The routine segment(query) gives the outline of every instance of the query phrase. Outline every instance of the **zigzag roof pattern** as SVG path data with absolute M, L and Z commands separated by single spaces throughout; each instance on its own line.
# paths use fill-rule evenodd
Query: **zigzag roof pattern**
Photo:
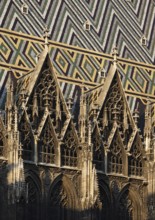
M 153 0 L 148 0 L 147 2 L 135 1 L 114 1 L 110 0 L 108 1 L 98 0 L 94 2 L 93 0 L 88 2 L 80 0 L 81 1 L 72 1 L 72 0 L 53 2 L 27 2 L 29 9 L 28 15 L 23 15 L 21 12 L 22 1 L 16 2 L 11 0 L 9 1 L 1 1 L 1 21 L 0 23 L 1 27 L 38 36 L 42 35 L 42 29 L 46 24 L 50 30 L 50 35 L 53 40 L 73 45 L 78 45 L 81 47 L 88 48 L 99 51 L 110 53 L 113 45 L 117 43 L 117 44 L 120 49 L 120 56 L 126 57 L 129 56 L 132 58 L 146 62 L 155 62 L 154 45 L 155 32 L 154 31 L 154 11 L 155 9 Z M 88 32 L 83 30 L 83 25 L 86 19 L 90 20 L 91 26 L 91 30 Z M 143 48 L 141 45 L 139 40 L 144 34 L 148 41 L 148 47 Z M 132 33 L 132 36 L 129 34 Z
M 23 15 L 21 11 L 22 1 L 16 1 L 11 0 L 7 1 L 1 1 L 1 5 L 0 9 L 1 15 L 1 19 L 0 23 L 1 27 L 10 30 L 36 36 L 42 36 L 43 28 L 46 24 L 50 31 L 50 38 L 54 41 L 58 41 L 70 45 L 76 46 L 110 54 L 112 49 L 113 45 L 117 44 L 119 52 L 119 56 L 125 58 L 152 64 L 155 64 L 155 46 L 154 42 L 155 36 L 154 25 L 155 15 L 154 11 L 155 9 L 153 0 L 149 0 L 145 3 L 140 1 L 114 1 L 110 0 L 106 1 L 102 0 L 78 1 L 69 0 L 53 2 L 45 1 L 27 2 L 29 9 L 28 15 Z M 79 54 L 69 50 L 61 50 L 50 47 L 50 57 L 52 60 L 58 76 L 69 76 L 74 79 L 69 81 L 75 83 L 74 78 L 80 80 L 84 80 L 92 82 L 99 83 L 98 69 L 103 68 L 108 71 L 110 64 L 109 65 L 110 56 L 108 59 L 97 57 Z M 24 41 L 11 33 L 2 36 L 2 44 L 1 57 L 2 65 L 0 85 L 1 89 L 1 102 L 4 102 L 5 84 L 7 79 L 6 70 L 11 65 L 17 70 L 15 74 L 17 78 L 21 75 L 17 72 L 22 68 L 24 72 L 36 65 L 35 56 L 37 53 L 42 51 L 42 41 L 38 44 L 34 43 L 31 37 Z M 136 97 L 140 98 L 140 102 L 146 105 L 146 99 L 148 95 L 153 101 L 155 92 L 154 89 L 154 79 L 155 75 L 153 69 L 148 69 L 144 66 L 141 68 L 125 64 L 120 62 L 119 67 L 119 71 L 121 72 L 122 80 L 125 90 L 128 95 L 128 100 L 132 111 L 139 101 Z M 77 88 L 73 85 L 68 85 L 61 77 L 63 94 L 67 97 L 70 91 L 74 95 L 78 93 Z M 83 27 L 86 20 L 89 20 L 91 25 L 90 31 L 86 31 Z M 147 46 L 142 46 L 140 40 L 143 35 L 147 38 Z

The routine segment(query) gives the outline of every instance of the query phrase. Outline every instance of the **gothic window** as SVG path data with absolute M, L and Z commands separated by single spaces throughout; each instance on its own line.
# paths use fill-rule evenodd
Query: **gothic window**
M 70 201 L 66 191 L 63 185 L 63 182 L 61 181 L 59 181 L 54 187 L 50 195 L 50 203 L 49 201 L 50 209 L 49 207 L 50 212 L 49 215 L 51 218 L 52 219 L 58 220 L 59 219 L 64 219 L 68 220 L 73 219 L 75 218 L 71 218 L 71 213 L 68 212 L 73 212 L 73 210 L 70 210 L 69 206 L 73 204 L 70 204 Z
M 133 205 L 132 201 L 129 196 L 128 193 L 128 191 L 126 191 L 122 196 L 119 202 L 118 217 L 119 220 L 133 220 Z
M 74 135 L 72 131 L 68 131 L 68 132 L 65 138 L 64 143 L 61 147 L 61 160 L 62 166 L 70 166 L 77 167 L 77 144 L 75 140 Z
M 28 161 L 32 161 L 33 159 L 33 152 L 32 141 L 31 128 L 28 122 L 27 123 L 25 116 L 26 118 L 25 114 L 23 118 L 21 121 L 20 128 L 19 128 L 21 136 L 21 140 L 23 151 L 23 159 Z
M 50 201 L 51 199 L 51 205 L 54 206 L 60 206 L 67 207 L 68 203 L 68 198 L 66 193 L 63 187 L 62 181 L 59 181 L 56 186 L 55 188 L 56 189 L 52 191 Z
M 104 153 L 103 146 L 100 136 L 96 133 L 96 134 L 92 136 L 94 136 L 93 141 L 93 161 L 95 165 L 96 163 L 96 169 L 104 171 Z
M 26 180 L 26 182 L 28 186 L 28 203 L 26 207 L 26 219 L 29 219 L 36 220 L 40 219 L 39 214 L 39 192 L 38 188 L 36 184 L 31 177 L 27 177 Z
M 4 142 L 3 135 L 1 131 L 0 132 L 0 157 L 3 156 Z
M 113 142 L 111 149 L 110 147 L 110 152 L 108 154 L 108 169 L 110 173 L 121 173 L 119 174 L 123 173 L 123 158 L 122 147 L 121 149 L 120 144 L 118 140 L 116 138 Z
M 108 198 L 108 196 L 102 184 L 104 183 L 101 183 L 101 186 L 99 183 L 99 196 L 96 201 L 93 211 L 93 212 L 95 215 L 93 219 L 100 219 L 109 220 L 110 218 L 110 193 Z
M 139 176 L 143 176 L 143 159 L 142 154 L 138 146 L 140 145 L 137 146 L 137 143 L 135 143 L 132 148 L 131 153 L 131 155 L 129 159 L 129 175 Z
M 54 137 L 52 133 L 52 129 L 50 123 L 47 123 L 45 127 L 44 127 L 40 138 L 39 145 L 39 162 L 51 164 L 54 164 L 55 162 L 55 156 L 56 158 L 55 150 L 55 146 Z

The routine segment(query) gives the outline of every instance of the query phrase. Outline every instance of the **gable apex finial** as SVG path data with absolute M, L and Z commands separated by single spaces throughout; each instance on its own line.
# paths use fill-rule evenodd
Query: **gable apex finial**
M 117 67 L 117 61 L 118 63 L 117 59 L 118 53 L 118 49 L 116 45 L 112 48 L 112 49 L 113 63 L 116 69 Z
M 49 37 L 49 29 L 47 27 L 46 25 L 43 31 L 44 32 L 43 36 L 44 40 L 45 49 L 48 50 L 49 41 L 48 43 Z

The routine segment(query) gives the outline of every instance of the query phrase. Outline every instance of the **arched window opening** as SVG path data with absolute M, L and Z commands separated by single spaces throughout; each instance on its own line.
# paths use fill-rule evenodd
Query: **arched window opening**
M 61 220 L 59 219 L 65 220 L 78 219 L 80 219 L 76 217 L 77 213 L 76 204 L 77 197 L 76 196 L 73 192 L 74 191 L 72 187 L 68 181 L 63 177 L 58 181 L 56 181 L 52 187 L 51 191 L 49 194 L 49 200 L 48 204 L 49 212 L 49 219 L 50 219 Z
M 49 122 L 48 124 L 47 122 L 46 126 L 44 126 L 40 139 L 39 144 L 39 162 L 50 164 L 54 164 L 55 162 L 56 155 L 55 152 L 55 146 L 54 137 L 52 132 L 52 128 Z
M 142 153 L 140 149 L 140 144 L 136 142 L 138 142 L 137 139 L 131 149 L 131 156 L 129 158 L 129 175 L 139 176 L 143 176 L 143 163 L 144 165 L 143 157 Z
M 95 134 L 93 140 L 93 163 L 96 165 L 96 169 L 99 170 L 105 171 L 104 170 L 104 151 L 102 142 L 100 136 L 97 134 Z
M 28 203 L 26 207 L 26 219 L 37 220 L 41 219 L 40 218 L 40 214 L 39 205 L 40 197 L 39 199 L 40 194 L 37 186 L 33 179 L 29 176 L 26 179 L 26 183 L 28 186 Z
M 78 163 L 77 165 L 77 144 L 72 131 L 69 131 L 66 136 L 65 139 L 64 143 L 61 148 L 61 160 L 62 166 L 68 166 L 77 167 Z
M 129 193 L 127 190 L 121 197 L 119 201 L 119 206 L 117 216 L 118 214 L 118 219 L 121 220 L 132 220 L 134 219 L 133 214 L 134 210 L 133 203 L 130 197 L 129 198 Z
M 131 157 L 129 159 L 129 175 L 139 176 L 143 176 L 143 160 L 142 155 L 140 151 L 136 149 L 135 148 L 132 152 Z
M 92 219 L 100 219 L 109 220 L 110 218 L 110 193 L 107 188 L 107 187 L 104 186 L 104 183 L 102 183 L 102 180 L 99 185 L 99 197 L 97 198 L 93 208 L 92 209 Z
M 114 140 L 112 146 L 108 155 L 108 159 L 109 163 L 108 161 L 109 166 L 108 167 L 108 171 L 111 173 L 116 173 L 120 174 L 123 173 L 123 158 L 122 160 L 123 156 L 122 149 L 120 146 L 120 144 L 118 140 L 116 140 L 118 139 Z
M 33 153 L 32 140 L 31 129 L 29 124 L 23 116 L 23 118 L 21 122 L 19 130 L 20 129 L 21 140 L 23 151 L 23 159 L 29 161 L 33 161 Z

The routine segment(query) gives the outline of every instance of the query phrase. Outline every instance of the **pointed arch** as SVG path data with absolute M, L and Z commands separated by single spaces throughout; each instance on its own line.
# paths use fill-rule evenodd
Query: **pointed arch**
M 39 156 L 38 154 L 39 162 L 44 163 L 51 164 L 55 164 L 56 162 L 56 153 L 58 149 L 58 143 L 54 129 L 52 123 L 50 116 L 48 116 L 44 124 L 43 128 L 41 132 L 40 137 L 38 144 L 39 152 L 38 150 Z
M 122 132 L 124 132 L 129 129 L 131 129 L 134 124 L 128 104 L 125 95 L 120 78 L 118 70 L 115 69 L 113 65 L 112 65 L 106 78 L 106 80 L 104 84 L 104 88 L 103 91 L 101 86 L 101 91 L 99 94 L 98 101 L 97 99 L 97 104 L 101 105 L 101 109 L 98 115 L 98 120 L 99 118 L 102 125 L 102 127 L 106 127 L 106 129 L 110 131 L 113 125 L 114 121 L 118 120 L 117 121 L 119 128 Z
M 137 190 L 131 189 L 130 185 L 128 183 L 122 190 L 119 195 L 118 199 L 116 203 L 116 214 L 117 218 L 115 219 L 122 220 L 141 220 L 143 219 L 142 214 L 142 202 L 139 195 Z
M 130 150 L 129 163 L 128 161 L 129 167 L 129 175 L 132 176 L 143 176 L 144 174 L 144 167 L 145 163 L 143 155 L 142 145 L 139 135 L 137 134 Z
M 93 143 L 93 162 L 96 166 L 97 171 L 98 170 L 102 170 L 104 173 L 105 169 L 105 165 L 104 167 L 105 161 L 105 155 L 104 148 L 100 132 L 99 133 L 99 129 L 97 125 L 96 128 L 95 127 L 94 132 L 92 136 L 93 138 L 92 137 L 93 141 L 92 139 Z
M 108 220 L 110 219 L 111 201 L 111 197 L 109 188 L 108 186 L 103 179 L 100 179 L 99 182 L 99 196 L 93 208 L 93 215 L 95 218 L 93 219 L 97 219 L 99 220 L 103 219 Z
M 48 219 L 52 219 L 51 218 L 56 220 L 61 219 L 63 220 L 78 219 L 78 214 L 79 202 L 77 194 L 74 186 L 70 179 L 67 176 L 63 175 L 59 175 L 53 182 L 50 188 L 49 197 L 49 208 L 50 218 Z
M 28 117 L 26 112 L 24 112 L 21 119 L 19 127 L 20 134 L 21 140 L 23 151 L 24 152 L 23 155 L 23 159 L 29 161 L 33 161 L 34 157 L 34 143 L 31 127 Z
M 33 75 L 34 71 L 31 72 L 25 76 L 20 80 L 19 81 L 19 86 L 21 82 L 20 90 L 23 88 L 27 91 L 28 99 L 26 99 L 26 103 L 30 117 L 30 120 L 34 127 L 38 127 L 37 126 L 44 114 L 46 108 L 47 109 L 48 109 L 52 118 L 54 126 L 56 126 L 59 131 L 63 128 L 68 116 L 67 114 L 69 113 L 62 93 L 55 73 L 54 68 L 51 62 L 48 52 L 44 50 L 41 55 L 40 57 L 40 61 L 34 74 Z
M 118 129 L 117 129 L 114 136 L 111 144 L 109 148 L 108 157 L 108 172 L 111 173 L 125 174 L 126 170 L 126 163 L 127 163 L 125 150 L 122 142 L 121 137 L 119 133 Z
M 72 122 L 70 122 L 70 123 L 67 130 L 63 140 L 63 144 L 61 146 L 61 162 L 62 166 L 68 166 L 77 167 L 78 165 L 78 142 L 73 126 Z
M 28 183 L 28 204 L 26 206 L 26 212 L 25 210 L 26 219 L 37 220 L 39 220 L 41 216 L 40 215 L 40 209 L 41 191 L 41 185 L 39 177 L 33 172 L 32 171 L 28 171 L 25 176 L 26 176 L 25 179 L 27 185 Z

